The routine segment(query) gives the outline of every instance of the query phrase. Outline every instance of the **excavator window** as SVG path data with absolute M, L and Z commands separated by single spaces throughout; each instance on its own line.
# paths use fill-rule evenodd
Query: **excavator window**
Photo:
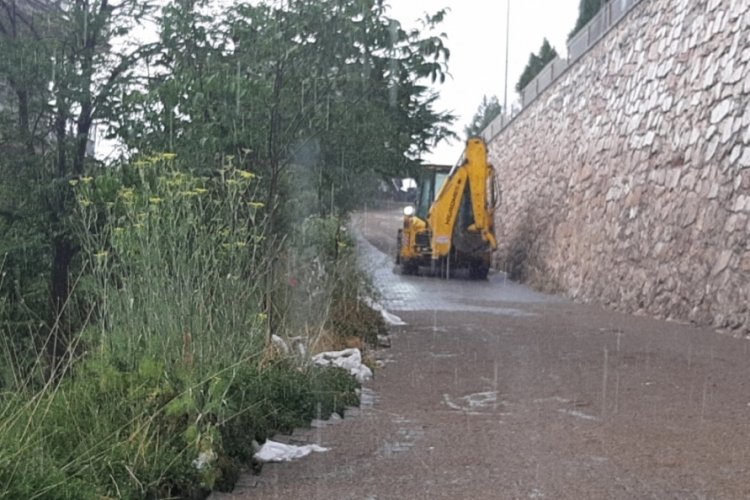
M 416 216 L 424 220 L 426 220 L 432 201 L 432 197 L 434 182 L 434 172 L 428 172 L 423 173 L 419 187 L 419 195 L 418 204 L 416 212 Z
M 424 220 L 427 218 L 431 206 L 442 186 L 450 174 L 444 171 L 440 171 L 430 168 L 423 171 L 420 181 L 419 188 L 418 204 L 416 212 L 416 216 Z

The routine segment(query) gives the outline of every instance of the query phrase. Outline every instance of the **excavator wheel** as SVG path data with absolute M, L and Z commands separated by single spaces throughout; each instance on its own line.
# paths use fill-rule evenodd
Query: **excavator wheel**
M 469 267 L 469 278 L 476 280 L 486 280 L 489 272 L 489 268 L 486 264 L 482 263 L 472 263 Z
M 400 259 L 401 273 L 404 275 L 416 275 L 418 272 L 418 264 L 411 260 L 406 259 Z
M 402 240 L 402 236 L 403 230 L 399 229 L 397 233 L 396 244 L 396 257 L 395 262 L 397 265 L 401 264 L 401 254 Z

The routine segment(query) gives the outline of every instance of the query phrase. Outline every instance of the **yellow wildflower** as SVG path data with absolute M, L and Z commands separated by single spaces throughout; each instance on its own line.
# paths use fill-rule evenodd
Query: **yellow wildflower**
M 230 179 L 226 181 L 227 183 L 227 185 L 234 186 L 238 185 L 240 183 L 236 180 L 234 179 Z
M 188 197 L 193 197 L 198 195 L 198 192 L 196 191 L 190 190 L 192 191 L 185 191 L 181 192 L 182 195 Z
M 235 246 L 239 248 L 243 248 L 247 246 L 247 243 L 242 241 L 239 241 L 235 243 Z
M 265 205 L 264 203 L 260 202 L 250 202 L 248 203 L 250 207 L 257 209 L 263 208 Z
M 76 179 L 72 179 L 68 181 L 68 182 L 70 186 L 75 186 L 80 182 Z
M 123 188 L 118 192 L 118 196 L 122 198 L 123 200 L 127 201 L 131 201 L 134 199 L 135 195 L 134 190 L 131 188 Z
M 84 184 L 88 184 L 92 182 L 94 177 L 86 176 L 80 179 Z
M 177 156 L 176 153 L 166 152 L 160 155 L 162 159 L 169 161 L 174 159 Z
M 150 197 L 149 200 L 150 203 L 155 205 L 159 204 L 163 201 L 162 198 L 158 197 Z
M 79 200 L 80 204 L 84 207 L 87 207 L 93 204 L 92 201 L 86 198 L 82 198 Z
M 94 257 L 98 259 L 105 259 L 108 255 L 108 251 L 104 250 L 100 250 L 100 251 L 94 254 Z
M 150 165 L 151 163 L 150 161 L 146 160 L 138 160 L 133 163 L 133 166 L 136 168 L 144 168 Z
M 208 189 L 202 188 L 195 188 L 194 192 L 195 191 L 198 194 L 204 194 L 208 192 Z
M 244 170 L 241 170 L 238 172 L 241 178 L 246 179 L 252 179 L 256 177 L 256 175 L 252 172 Z

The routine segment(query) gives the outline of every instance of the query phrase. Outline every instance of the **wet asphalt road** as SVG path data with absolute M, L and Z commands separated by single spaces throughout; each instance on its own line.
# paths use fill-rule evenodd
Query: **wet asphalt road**
M 486 283 L 395 274 L 392 258 L 399 217 L 396 212 L 371 212 L 354 219 L 367 239 L 360 242 L 363 262 L 373 275 L 386 307 L 409 324 L 392 329 L 392 348 L 377 353 L 384 364 L 368 387 L 367 404 L 332 426 L 295 432 L 292 442 L 315 442 L 331 449 L 291 464 L 265 465 L 262 474 L 243 477 L 233 495 L 214 495 L 218 498 L 316 499 L 543 499 L 657 499 L 750 498 L 750 342 L 706 329 L 614 313 L 539 294 L 492 273 Z

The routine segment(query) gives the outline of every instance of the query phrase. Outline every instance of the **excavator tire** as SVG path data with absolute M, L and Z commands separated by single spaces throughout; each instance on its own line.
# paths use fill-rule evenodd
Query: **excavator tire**
M 483 263 L 472 263 L 469 268 L 469 278 L 476 280 L 486 280 L 488 275 L 489 269 L 487 265 Z
M 402 259 L 400 260 L 401 272 L 404 275 L 416 275 L 418 272 L 418 264 L 410 260 L 406 260 Z
M 403 230 L 399 229 L 397 233 L 396 244 L 396 255 L 395 262 L 397 265 L 401 264 L 401 254 L 402 240 L 402 236 Z

